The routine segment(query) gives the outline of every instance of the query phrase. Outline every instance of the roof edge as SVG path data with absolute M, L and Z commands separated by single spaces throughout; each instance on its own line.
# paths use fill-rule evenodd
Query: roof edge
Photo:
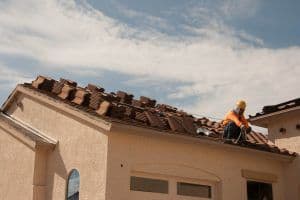
M 9 131 L 8 127 L 1 127 L 5 130 L 11 135 L 15 138 L 22 141 L 22 142 L 26 143 L 26 145 L 33 149 L 37 149 L 37 146 L 43 146 L 51 148 L 49 149 L 54 149 L 58 143 L 58 141 L 35 129 L 25 124 L 2 112 L 0 112 L 0 119 L 15 131 L 15 133 L 12 133 L 12 131 Z M 19 133 L 23 135 L 22 136 L 17 134 Z M 28 140 L 30 140 L 33 142 L 28 142 Z
M 169 137 L 184 139 L 184 140 L 204 144 L 216 145 L 216 146 L 228 148 L 232 149 L 241 150 L 245 152 L 253 152 L 273 158 L 275 158 L 283 162 L 291 162 L 299 155 L 295 153 L 293 154 L 288 154 L 273 152 L 261 149 L 250 147 L 233 144 L 229 143 L 225 143 L 221 140 L 217 138 L 211 138 L 199 135 L 200 136 L 194 137 L 193 137 L 181 134 L 181 135 L 173 133 L 173 132 L 166 131 L 162 131 L 157 129 L 150 129 L 146 127 L 142 126 L 137 126 L 139 125 L 133 126 L 132 124 L 128 124 L 121 121 L 113 121 L 112 126 L 112 131 L 124 130 L 143 129 L 143 131 L 139 131 L 138 134 L 152 134 L 150 135 Z M 154 133 L 154 132 L 158 132 L 159 133 Z
M 20 88 L 21 84 L 18 84 L 9 95 L 6 100 L 5 100 L 1 106 L 0 111 L 1 112 L 5 111 L 8 107 L 11 102 L 12 102 L 14 97 L 15 97 L 18 92 L 19 88 Z
M 7 100 L 4 103 L 1 108 L 1 111 L 4 113 L 8 110 L 9 106 L 14 100 L 15 96 L 19 93 L 21 93 L 25 95 L 29 98 L 38 103 L 46 105 L 54 109 L 59 110 L 63 113 L 66 113 L 71 116 L 75 119 L 77 120 L 81 120 L 86 122 L 94 127 L 96 127 L 106 131 L 110 131 L 111 123 L 107 120 L 94 117 L 90 114 L 84 113 L 77 108 L 75 108 L 69 105 L 67 105 L 57 101 L 50 97 L 42 93 L 37 92 L 31 89 L 29 89 L 23 86 L 23 84 L 18 84 L 17 86 L 9 96 Z
M 291 108 L 287 109 L 274 112 L 266 114 L 264 114 L 257 116 L 252 116 L 250 115 L 248 119 L 250 122 L 254 122 L 259 120 L 264 119 L 277 115 L 286 113 L 291 112 L 296 110 L 300 110 L 300 106 L 298 106 Z

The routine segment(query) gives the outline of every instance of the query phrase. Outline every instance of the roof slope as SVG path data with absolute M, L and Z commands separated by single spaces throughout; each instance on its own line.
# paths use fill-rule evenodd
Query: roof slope
M 290 109 L 295 108 L 300 106 L 300 98 L 296 98 L 296 99 L 291 100 L 281 103 L 274 105 L 268 105 L 263 107 L 262 112 L 257 113 L 253 116 L 249 115 L 250 120 L 251 119 L 253 118 L 262 116 L 275 113 L 281 111 L 285 111 Z
M 108 119 L 112 121 L 117 121 L 123 123 L 129 123 L 130 125 L 141 126 L 162 131 L 194 137 L 205 138 L 221 142 L 223 130 L 221 123 L 210 120 L 206 118 L 196 118 L 190 114 L 169 105 L 163 104 L 156 104 L 156 100 L 142 96 L 138 99 L 134 99 L 133 95 L 119 90 L 117 93 L 106 93 L 105 89 L 89 83 L 85 88 L 77 86 L 76 82 L 68 80 L 62 78 L 58 81 L 44 76 L 39 76 L 31 83 L 26 83 L 21 86 L 31 89 L 72 106 L 99 117 Z M 280 149 L 273 144 L 261 133 L 251 132 L 247 137 L 247 143 L 242 145 L 245 147 L 291 156 L 295 156 L 296 154 L 285 149 Z

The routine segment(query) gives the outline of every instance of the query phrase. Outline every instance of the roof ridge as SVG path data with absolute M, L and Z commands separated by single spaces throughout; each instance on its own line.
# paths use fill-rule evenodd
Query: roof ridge
M 128 93 L 123 91 L 112 92 L 108 93 L 101 86 L 97 86 L 93 84 L 89 84 L 85 87 L 78 86 L 75 81 L 64 79 L 62 78 L 58 81 L 48 77 L 43 76 L 39 76 L 31 83 L 24 83 L 23 86 L 46 94 L 47 95 L 76 107 L 85 108 L 84 111 L 88 110 L 99 116 L 108 117 L 120 120 L 129 121 L 134 124 L 135 123 L 143 124 L 147 127 L 157 128 L 163 131 L 180 132 L 180 134 L 191 135 L 195 136 L 200 135 L 212 138 L 217 138 L 221 139 L 222 137 L 224 127 L 220 122 L 212 121 L 205 117 L 198 118 L 191 114 L 170 105 L 157 103 L 156 100 L 148 97 L 142 96 L 138 99 L 134 99 L 134 95 Z M 267 145 L 267 139 L 252 134 L 253 141 L 260 144 Z M 273 152 L 275 148 L 272 149 L 268 144 L 269 151 Z M 277 153 L 282 153 L 280 150 L 276 150 Z M 289 155 L 287 151 L 284 151 L 284 154 Z

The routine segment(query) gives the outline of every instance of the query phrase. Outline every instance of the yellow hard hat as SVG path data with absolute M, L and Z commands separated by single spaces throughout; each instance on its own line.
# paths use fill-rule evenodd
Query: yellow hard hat
M 243 100 L 238 100 L 236 104 L 237 108 L 239 108 L 245 110 L 246 106 L 246 102 Z

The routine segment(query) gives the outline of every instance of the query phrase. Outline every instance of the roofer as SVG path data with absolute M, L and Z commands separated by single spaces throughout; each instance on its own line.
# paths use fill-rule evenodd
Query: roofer
M 224 131 L 224 139 L 233 139 L 237 142 L 241 139 L 242 141 L 246 139 L 245 133 L 249 133 L 251 132 L 251 128 L 248 123 L 244 116 L 244 112 L 246 108 L 246 102 L 243 100 L 239 100 L 236 104 L 235 108 L 227 113 L 222 123 L 225 126 Z

